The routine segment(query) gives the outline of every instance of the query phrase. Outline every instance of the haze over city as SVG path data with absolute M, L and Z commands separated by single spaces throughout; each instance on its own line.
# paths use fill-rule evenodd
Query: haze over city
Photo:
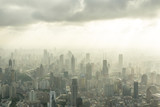
M 0 83 L 0 107 L 160 107 L 160 24 L 160 0 L 0 0 Z

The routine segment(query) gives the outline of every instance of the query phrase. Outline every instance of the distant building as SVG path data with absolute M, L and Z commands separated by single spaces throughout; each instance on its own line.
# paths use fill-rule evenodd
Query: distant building
M 87 65 L 86 63 L 86 76 L 88 80 L 89 78 L 89 81 L 92 77 L 92 66 L 89 62 Z
M 59 66 L 61 72 L 64 67 L 64 55 L 62 53 L 59 58 L 59 62 L 61 62 L 59 64 L 60 68 Z
M 72 79 L 71 93 L 71 105 L 75 107 L 76 107 L 76 103 L 77 105 L 76 101 L 78 94 L 78 86 L 77 79 Z
M 9 67 L 12 68 L 12 60 L 10 58 L 9 63 Z
M 103 67 L 102 74 L 104 75 L 108 75 L 108 71 L 107 60 L 103 60 Z
M 9 98 L 9 85 L 7 84 L 3 85 L 2 86 L 2 98 Z
M 126 78 L 126 68 L 122 68 L 122 78 Z
M 62 65 L 63 67 L 64 63 L 64 55 L 62 53 L 60 56 L 60 65 Z
M 9 85 L 9 97 L 11 98 L 15 98 L 16 96 L 16 84 L 12 83 L 10 87 Z
M 31 90 L 29 93 L 29 101 L 31 101 L 31 102 L 36 100 L 36 94 L 34 90 Z
M 39 89 L 49 89 L 50 87 L 49 81 L 46 79 L 44 79 L 40 81 L 39 84 Z
M 11 83 L 16 81 L 16 71 L 12 69 L 11 72 L 11 78 L 10 76 L 11 79 Z
M 119 54 L 119 56 L 118 58 L 120 59 L 118 60 L 120 69 L 123 67 L 123 54 Z
M 123 86 L 122 90 L 123 88 L 122 92 L 123 96 L 131 96 L 131 87 L 126 85 L 123 85 Z
M 56 101 L 55 103 L 56 98 L 56 94 L 55 91 L 50 91 L 49 97 L 50 95 L 50 100 L 49 103 L 50 101 L 49 105 L 51 105 L 48 107 L 56 107 Z
M 2 68 L 0 68 L 0 79 L 2 82 L 3 75 Z
M 71 61 L 71 68 L 72 72 L 75 72 L 75 59 L 73 55 L 72 54 Z
M 156 84 L 160 85 L 160 74 L 157 74 L 156 79 Z
M 80 98 L 77 98 L 77 103 L 76 107 L 82 107 L 83 103 L 82 98 L 78 97 Z
M 134 82 L 134 96 L 133 96 L 136 100 L 138 97 L 138 82 Z
M 104 95 L 107 97 L 112 97 L 114 94 L 114 85 L 109 83 L 107 83 L 104 88 Z
M 141 78 L 141 84 L 146 85 L 147 85 L 148 80 L 148 76 L 145 74 L 143 74 Z

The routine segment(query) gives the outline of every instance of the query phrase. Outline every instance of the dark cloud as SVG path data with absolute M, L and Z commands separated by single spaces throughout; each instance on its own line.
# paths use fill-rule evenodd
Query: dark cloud
M 34 23 L 39 21 L 52 22 L 60 22 L 64 21 L 71 22 L 84 22 L 94 20 L 112 19 L 119 18 L 145 18 L 156 17 L 160 8 L 160 0 L 1 0 L 0 3 L 0 26 L 9 26 L 24 25 Z

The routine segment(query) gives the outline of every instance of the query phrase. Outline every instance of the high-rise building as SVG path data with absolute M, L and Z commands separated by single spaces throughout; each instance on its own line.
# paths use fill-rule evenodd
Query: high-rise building
M 3 76 L 2 68 L 0 68 L 0 80 L 2 80 Z
M 73 55 L 72 54 L 71 61 L 71 66 L 72 72 L 75 72 L 75 59 Z
M 9 96 L 9 85 L 7 84 L 3 85 L 2 86 L 2 98 L 8 98 Z
M 0 81 L 0 96 L 2 96 L 2 83 Z
M 16 85 L 15 84 L 11 84 L 11 86 L 9 86 L 9 97 L 11 98 L 15 98 L 16 96 Z
M 65 59 L 65 70 L 69 70 L 70 68 L 70 64 L 71 66 L 70 61 L 69 59 Z
M 12 63 L 13 67 L 15 67 L 16 63 L 15 59 L 13 59 L 13 65 Z
M 16 71 L 12 69 L 11 72 L 11 78 L 10 76 L 11 79 L 11 83 L 16 81 Z
M 34 90 L 31 90 L 29 93 L 29 101 L 35 101 L 36 99 L 36 94 Z
M 64 67 L 64 55 L 62 53 L 59 58 L 59 65 L 60 67 L 59 66 L 60 70 L 61 72 Z
M 134 82 L 134 98 L 137 99 L 138 97 L 138 82 Z
M 77 105 L 76 101 L 78 94 L 78 86 L 77 79 L 72 79 L 71 93 L 71 105 L 74 107 L 76 107 L 76 103 Z
M 38 90 L 38 84 L 39 86 L 38 82 L 38 81 L 39 80 L 35 79 L 31 82 L 33 82 L 33 89 Z
M 107 83 L 104 88 L 104 93 L 106 97 L 112 97 L 114 94 L 114 85 L 109 83 Z
M 50 95 L 49 93 L 50 97 L 50 105 L 49 103 L 50 106 L 48 107 L 56 107 L 56 101 L 55 103 L 56 97 L 56 92 L 54 91 L 50 91 Z
M 103 60 L 103 67 L 102 74 L 107 75 L 108 75 L 108 71 L 107 60 Z
M 83 103 L 82 98 L 78 97 L 80 98 L 77 98 L 77 106 L 75 107 L 82 107 Z
M 92 66 L 89 62 L 87 65 L 86 63 L 86 76 L 88 80 L 89 78 L 89 81 L 92 77 Z
M 143 74 L 141 78 L 141 84 L 146 85 L 147 85 L 148 78 L 146 74 Z
M 122 92 L 123 96 L 131 96 L 131 87 L 126 85 L 123 85 L 123 86 L 122 90 L 123 88 Z
M 118 60 L 119 64 L 120 70 L 123 66 L 123 54 L 119 54 L 119 62 Z
M 44 68 L 42 64 L 41 63 L 39 70 L 39 76 L 43 76 L 44 72 Z
M 45 49 L 43 53 L 43 64 L 46 65 L 49 63 L 49 54 L 47 50 Z
M 86 78 L 83 74 L 79 79 L 79 83 L 78 86 L 79 84 L 79 88 L 81 91 L 85 91 L 86 90 L 87 84 Z
M 126 68 L 122 68 L 122 77 L 123 79 L 126 78 Z
M 12 60 L 10 58 L 9 63 L 9 67 L 12 67 Z
M 157 74 L 156 79 L 156 84 L 160 85 L 160 74 Z
M 68 78 L 68 71 L 64 71 L 64 77 L 67 78 Z
M 49 80 L 50 85 L 50 89 L 53 89 L 54 87 L 54 77 L 53 72 L 50 72 L 50 82 Z

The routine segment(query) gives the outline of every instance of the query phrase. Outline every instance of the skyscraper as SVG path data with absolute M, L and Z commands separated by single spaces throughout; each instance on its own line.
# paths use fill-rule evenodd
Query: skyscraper
M 15 98 L 16 96 L 16 84 L 11 84 L 11 86 L 9 86 L 9 97 L 11 98 Z
M 11 81 L 10 82 L 12 83 L 16 81 L 16 74 L 15 70 L 12 69 L 11 72 L 11 78 L 10 76 Z
M 50 106 L 48 107 L 56 107 L 56 101 L 55 103 L 56 95 L 55 91 L 50 91 L 50 95 L 49 93 L 50 97 Z
M 49 63 L 49 54 L 47 50 L 45 49 L 43 53 L 43 64 L 46 65 Z
M 53 89 L 54 87 L 54 77 L 53 72 L 50 72 L 50 88 Z
M 123 97 L 124 96 L 131 96 L 131 87 L 126 85 L 123 85 L 122 90 Z
M 112 97 L 114 94 L 114 85 L 109 83 L 107 83 L 104 88 L 104 93 L 106 97 Z
M 89 63 L 87 63 L 86 66 L 86 76 L 88 80 L 89 78 L 89 81 L 92 77 L 92 65 Z
M 138 82 L 134 82 L 134 98 L 137 99 L 138 97 Z
M 122 78 L 125 79 L 126 77 L 126 68 L 122 68 Z
M 2 68 L 0 68 L 0 80 L 2 80 L 3 75 Z
M 103 67 L 102 74 L 108 75 L 108 71 L 107 60 L 103 60 Z
M 120 70 L 123 66 L 123 54 L 119 54 L 119 64 Z
M 148 77 L 146 74 L 143 74 L 141 78 L 141 84 L 146 85 L 147 85 Z
M 64 67 L 64 55 L 62 53 L 60 56 L 59 62 L 60 60 L 60 65 L 59 63 L 60 67 L 61 71 Z
M 12 60 L 10 58 L 9 63 L 9 67 L 12 67 Z
M 72 72 L 75 72 L 75 59 L 73 55 L 72 54 L 71 61 L 71 68 Z
M 36 94 L 34 90 L 31 90 L 29 93 L 29 101 L 35 101 L 36 99 Z
M 78 93 L 78 86 L 77 79 L 72 79 L 71 93 L 71 105 L 74 107 L 76 107 L 76 101 Z

